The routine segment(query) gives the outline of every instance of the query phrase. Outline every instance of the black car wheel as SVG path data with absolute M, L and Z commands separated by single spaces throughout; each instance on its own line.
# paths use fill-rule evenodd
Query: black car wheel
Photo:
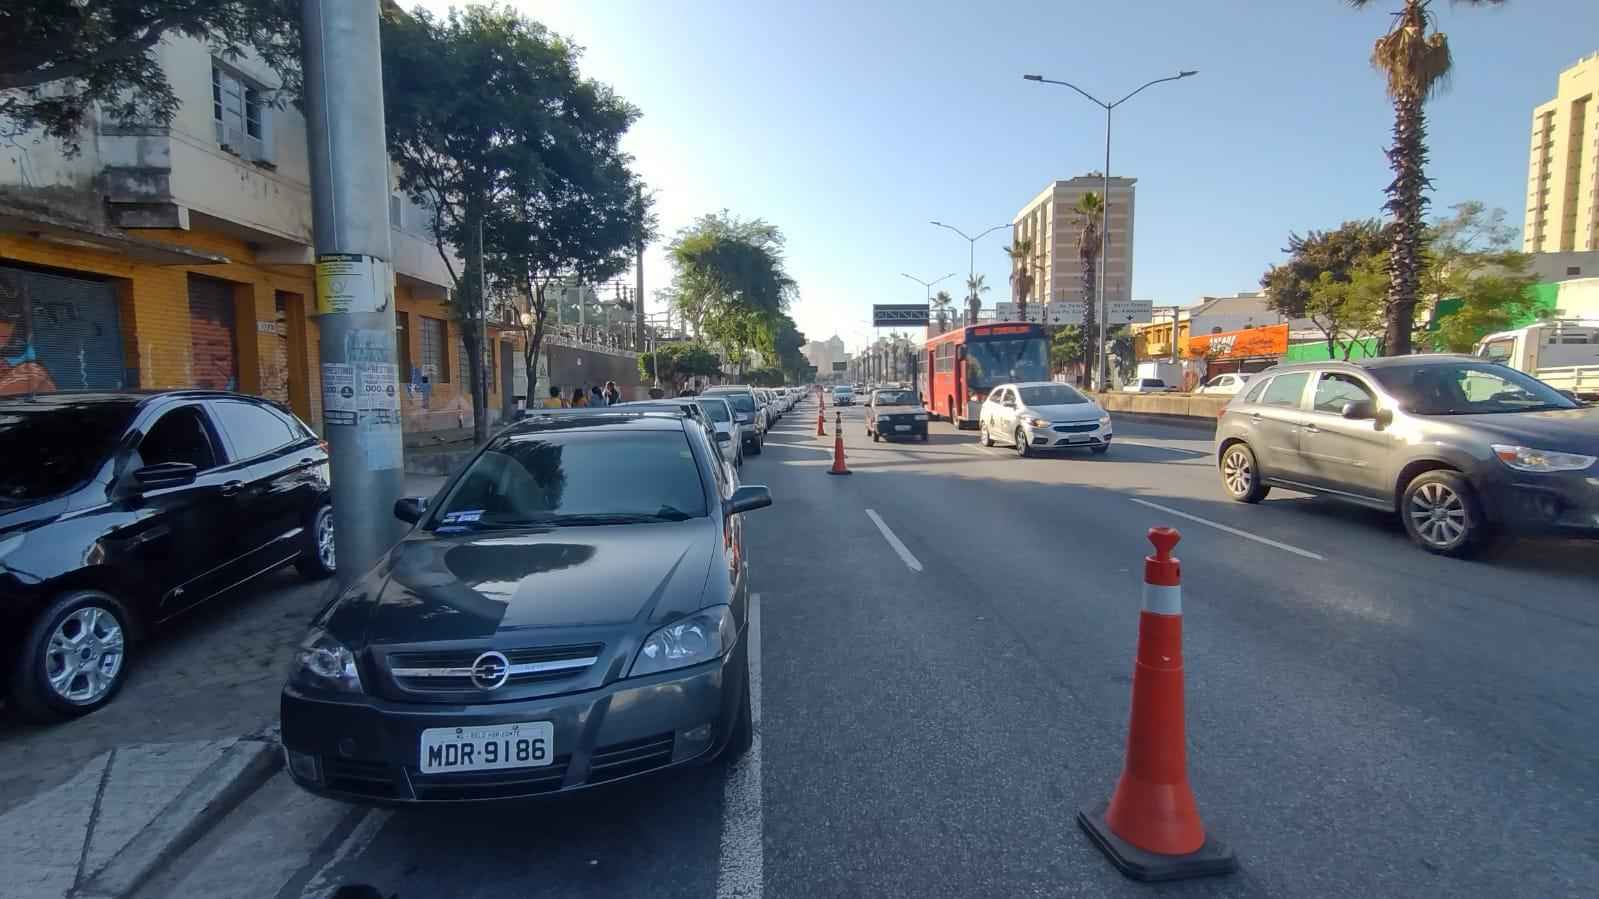
M 1220 468 L 1224 486 L 1230 497 L 1236 501 L 1247 503 L 1258 503 L 1267 495 L 1269 488 L 1262 482 L 1255 457 L 1246 443 L 1235 443 L 1227 448 L 1220 461 Z
M 924 443 L 929 442 L 929 436 L 928 432 L 924 431 L 919 435 L 920 441 Z
M 1488 532 L 1475 492 L 1468 481 L 1457 472 L 1445 470 L 1427 471 L 1414 478 L 1406 488 L 1401 503 L 1401 514 L 1405 528 L 1410 537 L 1423 548 L 1436 554 L 1455 557 L 1469 556 L 1482 547 Z
M 755 441 L 750 444 L 750 455 L 761 455 L 763 450 L 764 437 L 758 437 Z
M 743 695 L 735 721 L 727 744 L 723 750 L 721 759 L 724 763 L 733 764 L 742 758 L 752 746 L 754 737 L 751 692 L 751 682 L 746 671 Z
M 1028 457 L 1031 453 L 1031 449 L 1025 434 L 1022 429 L 1018 428 L 1014 434 L 1016 454 L 1020 457 Z
M 125 682 L 130 615 L 114 597 L 100 591 L 86 590 L 64 594 L 42 612 L 27 635 L 13 676 L 12 699 L 24 715 L 40 722 L 82 716 L 110 702 Z
M 1109 449 L 1109 445 L 1097 445 L 1091 447 L 1092 453 L 1096 455 L 1103 455 L 1107 453 Z
M 319 506 L 306 533 L 306 544 L 295 564 L 302 575 L 314 579 L 322 579 L 332 576 L 336 571 L 336 559 L 333 511 L 331 505 L 325 504 Z

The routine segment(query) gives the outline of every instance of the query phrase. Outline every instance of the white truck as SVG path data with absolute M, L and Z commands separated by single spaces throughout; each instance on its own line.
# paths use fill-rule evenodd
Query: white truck
M 1586 400 L 1599 400 L 1599 320 L 1561 320 L 1538 323 L 1514 330 L 1489 334 L 1478 343 L 1475 356 L 1504 364 L 1535 377 L 1560 390 L 1567 391 Z

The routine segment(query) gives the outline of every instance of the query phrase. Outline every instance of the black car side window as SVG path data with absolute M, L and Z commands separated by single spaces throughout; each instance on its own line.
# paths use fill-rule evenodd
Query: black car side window
M 198 407 L 186 406 L 164 413 L 146 433 L 138 447 L 134 468 L 163 463 L 185 463 L 194 465 L 202 472 L 217 466 L 217 455 L 209 431 Z
M 267 408 L 251 403 L 235 401 L 220 401 L 213 406 L 239 460 L 245 460 L 270 452 L 298 439 L 286 422 Z

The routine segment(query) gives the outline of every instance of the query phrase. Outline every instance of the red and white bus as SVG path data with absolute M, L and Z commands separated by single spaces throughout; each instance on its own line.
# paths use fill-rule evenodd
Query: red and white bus
M 1005 383 L 1049 380 L 1049 340 L 1045 325 L 1016 322 L 1012 323 L 987 323 L 957 327 L 925 342 L 918 387 L 932 415 L 946 418 L 962 428 L 976 426 L 982 403 L 991 389 Z

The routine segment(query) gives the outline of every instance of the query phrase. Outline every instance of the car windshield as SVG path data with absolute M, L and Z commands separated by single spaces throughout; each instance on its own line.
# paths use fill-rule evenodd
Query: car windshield
M 1407 412 L 1423 415 L 1499 414 L 1576 408 L 1577 404 L 1546 384 L 1520 372 L 1495 363 L 1460 360 L 1445 362 L 1375 367 L 1370 372 Z
M 966 346 L 969 374 L 969 386 L 975 389 L 986 389 L 1008 381 L 1046 380 L 1049 376 L 1046 340 L 1040 337 L 1021 337 L 1008 339 L 988 339 L 968 342 Z
M 705 398 L 699 403 L 712 422 L 728 422 L 732 418 L 727 403 L 719 399 Z
M 836 395 L 852 394 L 854 389 L 846 387 L 835 387 L 832 392 Z
M 1019 388 L 1023 403 L 1029 406 L 1044 406 L 1065 405 L 1086 403 L 1088 399 L 1070 386 L 1055 384 Z
M 1145 387 L 1165 387 L 1163 380 L 1147 378 L 1141 380 L 1141 385 Z
M 918 401 L 916 394 L 909 390 L 882 390 L 875 393 L 873 401 L 875 405 L 881 406 L 890 405 L 916 405 Z
M 717 393 L 716 396 L 728 401 L 738 413 L 753 413 L 756 408 L 754 399 L 749 393 Z
M 686 436 L 681 430 L 622 430 L 602 428 L 582 431 L 552 431 L 501 436 L 474 460 L 436 511 L 431 525 L 434 529 L 603 524 L 683 520 L 708 514 L 699 471 Z
M 136 408 L 132 403 L 17 404 L 0 409 L 0 478 L 0 507 L 30 503 L 60 494 L 93 476 L 131 421 Z

